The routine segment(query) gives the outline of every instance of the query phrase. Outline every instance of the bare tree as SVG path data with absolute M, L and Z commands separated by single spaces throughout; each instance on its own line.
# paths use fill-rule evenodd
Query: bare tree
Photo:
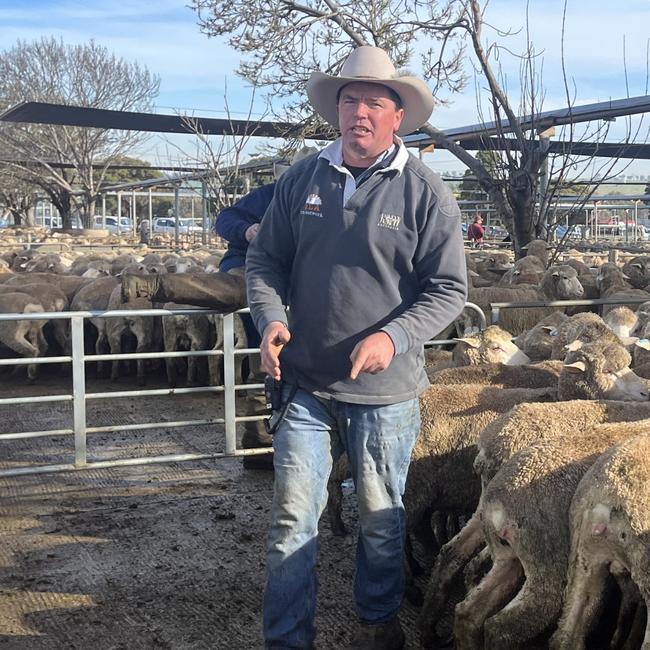
M 33 218 L 33 209 L 35 205 L 36 195 L 37 188 L 25 182 L 9 170 L 4 170 L 0 168 L 0 206 L 12 216 L 13 223 L 18 226 L 23 225 L 30 226 L 34 225 Z
M 484 13 L 487 3 L 478 0 L 320 0 L 192 0 L 191 5 L 197 12 L 201 29 L 209 35 L 230 35 L 230 46 L 248 55 L 239 70 L 239 74 L 261 86 L 266 86 L 274 99 L 286 100 L 284 119 L 304 119 L 308 108 L 304 103 L 288 102 L 298 93 L 304 96 L 304 83 L 314 68 L 335 74 L 352 48 L 364 44 L 377 45 L 387 50 L 398 68 L 409 64 L 416 45 L 426 44 L 427 49 L 420 62 L 424 76 L 431 82 L 437 100 L 446 99 L 445 91 L 458 91 L 466 81 L 462 65 L 465 45 L 481 86 L 487 86 L 487 105 L 485 113 L 496 126 L 489 138 L 483 138 L 484 146 L 500 152 L 495 158 L 501 163 L 490 169 L 460 144 L 428 123 L 420 130 L 432 137 L 435 145 L 446 149 L 467 166 L 496 209 L 512 238 L 517 257 L 527 243 L 544 232 L 544 217 L 539 208 L 540 171 L 548 155 L 548 139 L 538 137 L 535 121 L 540 112 L 544 97 L 541 76 L 536 66 L 538 56 L 528 37 L 523 53 L 516 54 L 499 45 L 497 39 L 511 35 L 488 24 Z M 520 62 L 519 103 L 513 103 L 498 59 L 508 54 L 515 56 Z M 523 116 L 532 117 L 532 125 L 524 127 Z M 485 36 L 488 29 L 491 33 L 491 41 Z
M 36 101 L 114 110 L 148 111 L 158 92 L 159 79 L 139 64 L 126 62 L 94 42 L 72 46 L 52 38 L 44 38 L 31 43 L 19 41 L 12 48 L 0 53 L 0 111 L 23 101 Z M 98 189 L 112 161 L 142 140 L 142 134 L 136 132 L 35 124 L 15 124 L 2 122 L 0 126 L 0 143 L 4 167 L 12 171 L 15 176 L 42 189 L 61 213 L 64 227 L 69 227 L 71 210 L 77 202 L 86 226 L 91 226 Z M 71 193 L 82 191 L 75 196 Z

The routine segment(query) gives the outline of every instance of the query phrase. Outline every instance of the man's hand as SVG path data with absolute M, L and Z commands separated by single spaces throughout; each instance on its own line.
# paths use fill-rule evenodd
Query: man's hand
M 389 366 L 395 353 L 394 345 L 389 335 L 381 331 L 370 335 L 359 342 L 354 348 L 350 356 L 352 367 L 350 374 L 351 379 L 355 380 L 360 372 L 375 374 L 383 371 Z
M 269 375 L 277 380 L 281 380 L 281 374 L 279 356 L 282 349 L 289 341 L 291 337 L 290 332 L 284 324 L 278 321 L 273 321 L 265 327 L 260 348 L 262 369 Z
M 245 239 L 250 243 L 257 235 L 260 228 L 260 223 L 255 223 L 248 227 L 245 232 Z

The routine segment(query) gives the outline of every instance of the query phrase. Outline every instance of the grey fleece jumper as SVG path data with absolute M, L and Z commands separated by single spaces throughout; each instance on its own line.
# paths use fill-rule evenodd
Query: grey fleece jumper
M 408 152 L 402 144 L 390 167 L 377 171 L 357 189 L 348 171 L 341 167 L 341 140 L 337 140 L 316 156 L 312 156 L 291 167 L 278 182 L 273 199 L 263 219 L 261 229 L 248 250 L 246 268 L 248 300 L 256 326 L 261 333 L 271 320 L 287 323 L 292 338 L 279 357 L 283 379 L 317 395 L 360 404 L 392 404 L 416 397 L 429 385 L 424 367 L 423 343 L 438 334 L 461 312 L 468 292 L 459 208 L 454 198 L 438 176 Z M 348 378 L 351 368 L 350 353 L 359 341 L 380 329 L 389 334 L 397 351 L 387 370 L 377 374 L 361 373 L 355 381 Z M 283 304 L 290 307 L 288 319 Z

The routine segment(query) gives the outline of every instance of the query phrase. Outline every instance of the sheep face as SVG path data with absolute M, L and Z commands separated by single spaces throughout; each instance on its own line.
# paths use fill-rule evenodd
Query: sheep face
M 622 269 L 623 273 L 629 278 L 629 282 L 634 288 L 643 289 L 650 283 L 650 256 L 639 256 L 634 258 L 625 264 Z
M 559 300 L 570 300 L 579 299 L 584 296 L 584 290 L 578 278 L 578 275 L 575 269 L 567 265 L 563 265 L 553 267 L 549 269 L 547 281 L 552 289 L 550 296 L 546 288 L 545 291 L 548 297 L 552 297 Z
M 597 343 L 582 345 L 580 341 L 576 341 L 570 345 L 560 377 L 558 391 L 560 399 L 602 399 L 632 401 L 647 401 L 649 397 L 648 387 L 645 381 L 635 374 L 629 367 L 631 359 L 629 354 L 621 345 L 613 344 L 604 346 Z
M 453 353 L 454 365 L 459 366 L 475 365 L 485 363 L 497 363 L 509 365 L 522 365 L 530 363 L 530 358 L 513 342 L 509 333 L 496 326 L 491 326 L 484 331 L 472 336 L 455 339 L 458 343 Z

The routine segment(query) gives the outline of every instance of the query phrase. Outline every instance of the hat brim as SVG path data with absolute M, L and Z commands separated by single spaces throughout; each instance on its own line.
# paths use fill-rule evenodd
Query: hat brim
M 347 78 L 328 75 L 319 71 L 315 71 L 311 75 L 306 86 L 307 95 L 311 104 L 318 114 L 334 127 L 338 128 L 337 96 L 339 91 L 342 87 L 351 83 L 361 82 L 378 84 L 388 87 L 399 95 L 404 109 L 404 117 L 397 134 L 406 135 L 415 131 L 427 122 L 433 110 L 434 104 L 433 96 L 424 82 L 414 77 L 406 76 L 388 80 L 362 77 Z

